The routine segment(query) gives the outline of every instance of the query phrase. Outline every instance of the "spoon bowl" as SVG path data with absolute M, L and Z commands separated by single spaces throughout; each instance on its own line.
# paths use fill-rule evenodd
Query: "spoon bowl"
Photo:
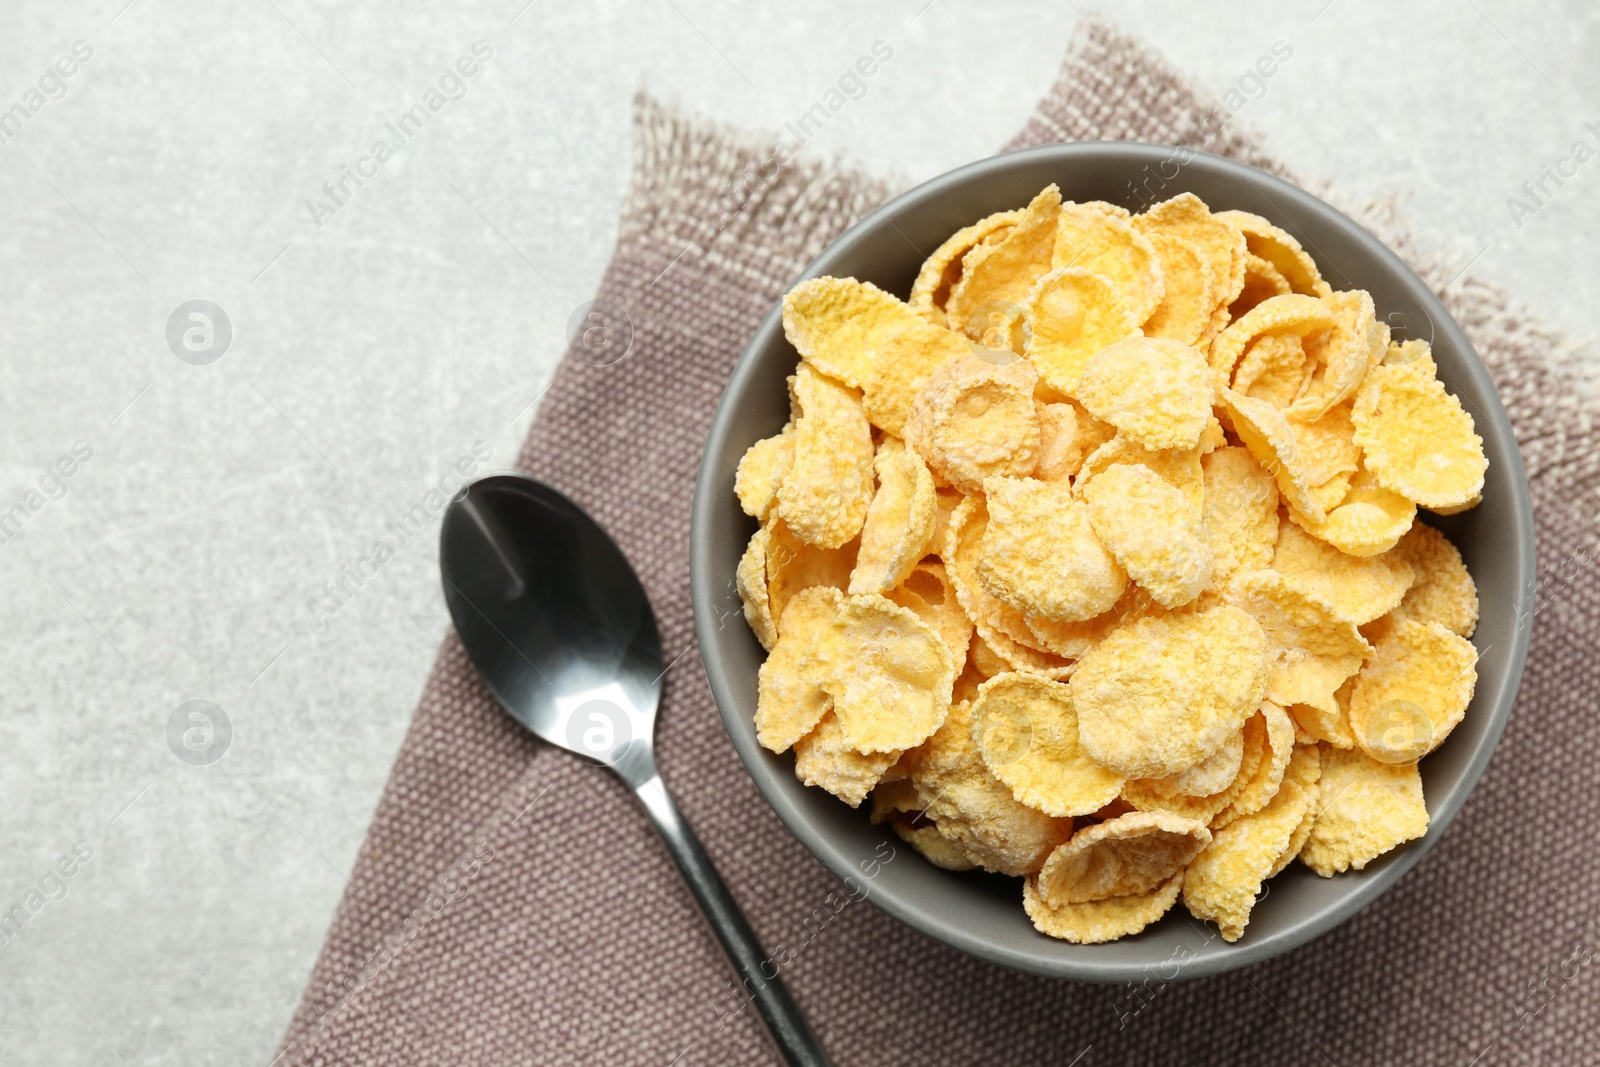
M 597 523 L 558 491 L 521 475 L 494 475 L 475 482 L 453 500 L 442 523 L 440 562 L 446 602 L 468 656 L 497 698 L 520 723 L 545 740 L 602 765 L 617 766 L 652 738 L 663 673 L 660 640 L 648 597 L 623 553 Z

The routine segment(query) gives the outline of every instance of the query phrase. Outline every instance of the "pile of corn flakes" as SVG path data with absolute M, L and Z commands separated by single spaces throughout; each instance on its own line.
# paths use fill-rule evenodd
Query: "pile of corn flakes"
M 797 777 L 886 822 L 937 867 L 1021 876 L 1025 911 L 1043 934 L 1085 944 L 1136 934 L 1181 900 L 1231 942 L 1242 935 L 1263 884 L 1296 858 L 1324 878 L 1368 863 L 1428 829 L 1418 764 L 1461 721 L 1476 685 L 1478 594 L 1457 550 L 1415 512 L 1455 513 L 1479 503 L 1487 462 L 1471 417 L 1440 382 L 1426 342 L 1393 342 L 1366 291 L 1334 292 L 1294 237 L 1252 213 L 1215 212 L 1187 193 L 1135 215 L 1109 203 L 1065 203 L 1052 185 L 1023 209 L 992 215 L 952 235 L 925 263 L 906 301 L 852 278 L 812 278 L 786 294 L 782 324 L 801 361 L 789 381 L 792 421 L 742 457 L 735 485 L 742 508 L 761 523 L 737 569 L 746 617 L 769 654 L 758 675 L 757 738 L 774 753 L 793 750 Z

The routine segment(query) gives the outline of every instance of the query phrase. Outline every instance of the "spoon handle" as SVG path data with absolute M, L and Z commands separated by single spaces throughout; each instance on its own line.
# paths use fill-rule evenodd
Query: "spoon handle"
M 778 964 L 765 953 L 687 820 L 670 798 L 659 775 L 654 773 L 634 787 L 640 802 L 648 812 L 701 909 L 738 974 L 744 994 L 754 1002 L 786 1063 L 794 1067 L 829 1067 L 830 1062 L 803 1015 L 777 974 Z

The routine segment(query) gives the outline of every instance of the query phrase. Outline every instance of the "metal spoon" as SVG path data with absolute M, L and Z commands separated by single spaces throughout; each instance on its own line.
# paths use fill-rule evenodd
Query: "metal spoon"
M 628 783 L 650 817 L 786 1060 L 796 1067 L 826 1067 L 828 1059 L 689 825 L 668 795 L 653 757 L 653 730 L 664 674 L 659 637 L 647 595 L 622 552 L 596 522 L 558 491 L 522 475 L 495 475 L 475 481 L 453 499 L 444 515 L 439 546 L 444 595 L 460 639 L 485 683 L 514 718 L 539 737 L 612 769 Z

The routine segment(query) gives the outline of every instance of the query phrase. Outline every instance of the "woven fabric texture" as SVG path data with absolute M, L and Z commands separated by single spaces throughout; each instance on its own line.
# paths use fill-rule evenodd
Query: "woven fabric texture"
M 783 289 L 822 245 L 893 192 L 884 182 L 829 164 L 794 162 L 774 172 L 757 140 L 686 118 L 641 97 L 634 180 L 615 253 L 597 296 L 626 310 L 634 328 L 632 352 L 613 366 L 593 366 L 569 351 L 542 402 L 517 466 L 569 493 L 610 531 L 638 569 L 655 607 L 669 668 L 657 735 L 662 773 L 763 940 L 804 939 L 785 979 L 836 1062 L 847 1065 L 1013 1063 L 1563 1063 L 1591 1059 L 1600 1037 L 1600 865 L 1594 851 L 1600 816 L 1600 659 L 1594 648 L 1600 609 L 1593 524 L 1600 473 L 1595 404 L 1561 345 L 1500 289 L 1462 278 L 1409 235 L 1391 209 L 1365 207 L 1361 217 L 1441 292 L 1496 377 L 1532 476 L 1540 558 L 1539 614 L 1519 703 L 1499 750 L 1466 809 L 1413 872 L 1354 920 L 1294 953 L 1226 976 L 1136 987 L 1083 986 L 1004 971 L 929 941 L 846 893 L 766 808 L 723 732 L 697 657 L 689 597 L 688 536 L 693 479 L 716 401 L 742 347 Z M 735 1011 L 728 970 L 648 822 L 620 781 L 524 734 L 481 685 L 453 633 L 446 636 L 278 1064 L 739 1064 L 776 1062 L 753 1010 Z M 1179 73 L 1114 29 L 1083 23 L 1054 86 L 1009 148 L 1071 139 L 1129 139 L 1186 144 L 1285 172 Z

